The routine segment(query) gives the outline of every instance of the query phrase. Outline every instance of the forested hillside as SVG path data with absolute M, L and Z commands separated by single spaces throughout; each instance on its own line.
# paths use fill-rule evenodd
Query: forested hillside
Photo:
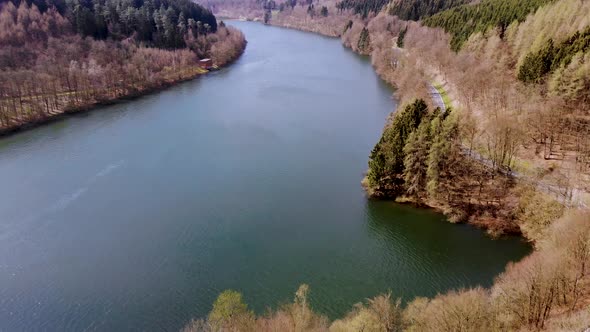
M 350 9 L 356 14 L 358 14 L 365 18 L 371 13 L 376 14 L 390 1 L 386 0 L 341 0 L 337 5 L 337 9 L 342 10 Z
M 505 30 L 512 22 L 517 21 L 521 22 L 525 20 L 527 16 L 538 8 L 554 0 L 482 0 L 481 2 L 459 6 L 437 14 L 424 20 L 424 25 L 432 27 L 441 27 L 453 36 L 451 41 L 451 45 L 454 50 L 460 49 L 464 42 L 473 34 L 477 32 L 484 32 L 489 29 L 494 28 L 499 28 L 501 37 Z
M 590 25 L 584 31 L 577 31 L 570 37 L 562 41 L 557 42 L 550 38 L 539 50 L 529 53 L 519 67 L 518 78 L 525 82 L 538 82 L 548 74 L 554 72 L 560 68 L 569 66 L 574 61 L 581 61 L 575 57 L 583 58 L 585 53 L 590 52 Z M 579 78 L 584 80 L 584 77 Z
M 217 22 L 211 12 L 188 0 L 143 0 L 133 1 L 111 0 L 95 0 L 91 1 L 75 0 L 34 0 L 27 2 L 28 6 L 35 5 L 41 13 L 54 8 L 72 24 L 73 30 L 82 36 L 91 36 L 97 39 L 113 38 L 119 40 L 133 35 L 136 40 L 146 42 L 151 45 L 158 47 L 172 48 L 185 47 L 184 36 L 189 29 L 196 33 L 216 32 Z
M 455 141 L 455 165 L 443 173 L 427 172 L 432 166 L 432 132 L 416 130 L 417 142 L 400 141 L 398 123 L 403 120 L 403 112 L 399 111 L 393 116 L 371 156 L 366 184 L 372 194 L 388 197 L 404 197 L 438 206 L 455 220 L 467 219 L 494 229 L 519 230 L 530 239 L 537 240 L 540 233 L 568 207 L 587 206 L 590 184 L 590 124 L 588 120 L 590 75 L 587 59 L 590 55 L 587 36 L 590 23 L 590 4 L 577 0 L 549 1 L 527 15 L 514 12 L 505 16 L 501 10 L 494 14 L 482 12 L 471 19 L 475 22 L 479 16 L 491 18 L 486 22 L 502 22 L 504 17 L 510 17 L 504 29 L 493 25 L 468 35 L 457 52 L 450 49 L 456 37 L 414 22 L 404 22 L 379 15 L 369 23 L 374 66 L 400 88 L 397 95 L 407 102 L 417 97 L 430 101 L 429 90 L 423 87 L 438 85 L 442 93 L 451 94 L 449 106 L 454 106 L 461 115 L 457 133 L 460 139 Z M 452 14 L 460 8 L 493 5 L 492 1 L 483 1 L 476 4 L 462 6 L 439 13 L 427 20 Z M 432 185 L 450 180 L 447 195 L 432 195 Z M 397 33 L 397 40 L 403 36 L 403 49 L 391 49 L 391 41 Z M 415 163 L 402 164 L 406 157 L 417 158 L 424 153 L 418 168 Z M 344 40 L 361 38 L 344 34 Z M 521 181 L 515 181 L 514 174 L 519 175 Z M 418 75 L 422 79 L 407 79 Z
M 390 2 L 389 7 L 389 12 L 391 15 L 395 15 L 405 20 L 419 20 L 426 17 L 431 16 L 439 12 L 471 2 L 468 0 L 426 0 L 422 1 L 408 0 L 395 0 Z
M 70 1 L 37 0 L 33 3 L 4 1 L 0 5 L 0 130 L 11 130 L 28 123 L 40 122 L 64 112 L 82 109 L 95 104 L 133 95 L 178 81 L 194 77 L 202 72 L 197 63 L 200 58 L 212 57 L 216 64 L 223 65 L 240 55 L 245 45 L 244 36 L 237 30 L 222 24 L 218 27 L 214 16 L 202 7 L 187 0 L 176 0 L 118 1 L 114 0 Z

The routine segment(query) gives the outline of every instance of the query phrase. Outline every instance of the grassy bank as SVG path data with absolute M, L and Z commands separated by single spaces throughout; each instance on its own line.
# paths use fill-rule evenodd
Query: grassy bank
M 447 92 L 442 84 L 438 83 L 434 84 L 433 85 L 436 90 L 441 97 L 446 108 L 448 109 L 452 107 L 452 101 Z

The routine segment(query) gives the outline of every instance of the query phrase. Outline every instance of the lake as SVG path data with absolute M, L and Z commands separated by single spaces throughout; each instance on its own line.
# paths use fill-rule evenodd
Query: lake
M 474 285 L 489 286 L 509 261 L 519 260 L 531 250 L 518 238 L 491 240 L 480 230 L 464 225 L 453 225 L 433 211 L 367 199 L 360 185 L 370 152 L 380 135 L 388 114 L 396 108 L 391 89 L 376 76 L 368 60 L 342 47 L 337 39 L 249 22 L 230 22 L 245 32 L 249 43 L 243 56 L 230 67 L 155 94 L 82 114 L 0 140 L 0 330 L 110 331 L 117 330 L 178 330 L 192 317 L 205 317 L 220 291 L 233 288 L 243 293 L 248 305 L 258 313 L 292 299 L 299 285 L 306 282 L 311 288 L 311 304 L 316 310 L 334 318 L 345 314 L 353 304 L 388 290 L 405 300 Z

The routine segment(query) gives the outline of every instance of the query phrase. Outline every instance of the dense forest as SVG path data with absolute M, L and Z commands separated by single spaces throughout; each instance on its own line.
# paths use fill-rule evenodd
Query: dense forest
M 154 46 L 164 48 L 177 48 L 186 46 L 183 39 L 185 34 L 189 29 L 196 34 L 203 34 L 217 31 L 217 22 L 212 13 L 202 7 L 188 0 L 139 0 L 135 1 L 113 0 L 96 0 L 92 1 L 76 0 L 35 0 L 26 2 L 30 6 L 34 4 L 42 14 L 53 7 L 72 24 L 73 30 L 82 36 L 89 36 L 99 39 L 110 38 L 120 40 L 132 36 L 139 41 L 143 41 Z M 18 1 L 12 1 L 18 7 Z
M 145 91 L 193 77 L 204 71 L 198 67 L 198 59 L 211 57 L 217 65 L 223 65 L 240 55 L 245 46 L 245 39 L 240 31 L 222 24 L 218 27 L 212 14 L 198 5 L 185 0 L 163 1 L 73 1 L 64 2 L 38 1 L 34 3 L 20 2 L 17 7 L 14 2 L 2 2 L 0 8 L 0 130 L 10 130 L 32 122 L 41 122 L 55 115 L 124 97 L 141 94 Z
M 455 50 L 460 49 L 464 42 L 473 34 L 479 32 L 484 32 L 489 29 L 498 27 L 501 30 L 500 35 L 503 36 L 505 29 L 514 21 L 524 21 L 528 15 L 536 10 L 536 9 L 554 0 L 484 0 L 474 4 L 467 4 L 444 11 L 437 14 L 424 20 L 424 25 L 432 27 L 441 27 L 447 32 L 452 34 L 451 47 Z
M 376 13 L 380 11 L 384 6 L 388 4 L 389 0 L 342 0 L 335 6 L 341 11 L 351 9 L 355 14 L 359 14 L 361 17 L 365 18 L 371 13 Z
M 547 74 L 556 71 L 558 68 L 568 66 L 577 54 L 581 56 L 590 51 L 590 25 L 583 32 L 578 31 L 570 37 L 555 45 L 554 39 L 549 39 L 538 51 L 529 53 L 519 68 L 518 78 L 525 82 L 538 82 Z
M 391 2 L 389 6 L 389 12 L 391 15 L 395 15 L 405 20 L 419 20 L 423 18 L 431 16 L 439 12 L 471 2 L 468 0 L 427 0 L 423 1 L 407 0 L 397 0 Z
M 509 164 L 514 156 L 513 148 L 504 144 L 491 147 L 488 154 L 502 156 L 489 164 L 481 163 L 472 158 L 470 150 L 462 144 L 466 140 L 457 113 L 450 108 L 443 112 L 438 108 L 429 110 L 425 101 L 418 99 L 398 110 L 385 129 L 381 138 L 370 154 L 367 175 L 363 183 L 371 196 L 391 199 L 402 198 L 421 204 L 444 206 L 451 221 L 462 222 L 485 215 L 505 220 L 502 232 L 518 232 L 519 227 L 505 211 L 507 193 L 513 188 L 513 181 L 502 172 L 502 165 Z

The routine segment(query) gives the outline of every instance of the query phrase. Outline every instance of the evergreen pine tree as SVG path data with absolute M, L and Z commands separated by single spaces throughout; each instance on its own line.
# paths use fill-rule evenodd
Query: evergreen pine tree
M 432 143 L 429 152 L 427 170 L 427 190 L 430 196 L 435 197 L 437 196 L 439 181 L 440 183 L 440 170 L 445 151 L 447 147 L 442 134 L 442 124 L 441 117 L 435 117 L 432 121 L 430 131 L 432 135 Z
M 402 48 L 404 47 L 404 39 L 408 29 L 408 26 L 407 26 L 402 30 L 401 30 L 398 36 L 397 43 L 397 47 Z
M 427 191 L 431 197 L 440 198 L 442 194 L 447 194 L 446 201 L 450 201 L 449 195 L 454 184 L 454 167 L 460 155 L 458 140 L 458 125 L 455 113 L 451 113 L 446 119 L 439 117 L 434 118 L 431 123 L 430 131 L 432 135 L 432 142 L 428 156 L 427 181 Z
M 264 22 L 265 24 L 269 24 L 269 23 L 271 19 L 272 15 L 270 10 L 266 10 L 264 14 Z
M 404 148 L 405 159 L 404 160 L 404 181 L 407 194 L 412 197 L 419 198 L 421 194 L 426 188 L 429 153 L 431 143 L 430 130 L 430 121 L 425 120 L 421 122 L 417 130 L 411 133 Z
M 371 44 L 369 30 L 365 27 L 364 27 L 361 32 L 357 44 L 358 49 L 362 52 L 367 53 L 369 53 Z
M 404 162 L 405 156 L 404 151 L 404 147 L 408 138 L 412 132 L 416 130 L 427 113 L 427 104 L 421 99 L 407 105 L 404 108 L 396 113 L 391 124 L 384 131 L 382 137 L 373 150 L 370 157 L 367 178 L 369 182 L 369 186 L 374 190 L 391 197 L 400 196 L 403 192 L 403 182 Z

